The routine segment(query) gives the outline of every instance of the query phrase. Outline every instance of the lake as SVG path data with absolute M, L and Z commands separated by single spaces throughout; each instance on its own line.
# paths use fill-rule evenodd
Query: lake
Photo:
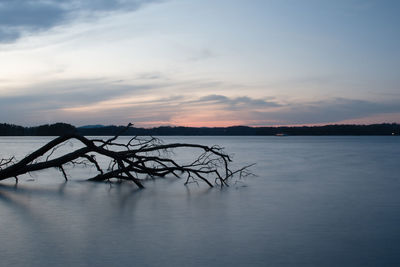
M 161 137 L 166 143 L 181 142 L 222 145 L 229 154 L 234 154 L 234 166 L 257 163 L 251 170 L 258 176 L 232 182 L 229 188 L 209 188 L 203 184 L 184 186 L 184 180 L 174 178 L 158 179 L 145 182 L 146 189 L 139 191 L 133 183 L 91 183 L 83 180 L 96 174 L 94 170 L 72 169 L 71 178 L 67 183 L 55 169 L 21 177 L 17 186 L 12 179 L 0 182 L 0 253 L 2 266 L 228 266 L 400 266 L 400 138 L 396 136 L 377 136 L 273 137 L 242 136 L 238 137 Z M 15 155 L 20 158 L 49 141 L 51 137 L 0 137 L 0 157 Z

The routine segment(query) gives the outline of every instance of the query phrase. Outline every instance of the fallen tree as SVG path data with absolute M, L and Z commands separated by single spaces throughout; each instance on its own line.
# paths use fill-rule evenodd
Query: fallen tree
M 180 143 L 164 144 L 158 139 L 153 137 L 133 137 L 127 142 L 118 142 L 119 134 L 107 140 L 97 139 L 91 139 L 75 134 L 68 134 L 56 138 L 19 161 L 14 158 L 0 160 L 0 181 L 14 177 L 18 183 L 18 177 L 24 174 L 35 172 L 51 168 L 58 168 L 64 178 L 68 181 L 68 177 L 65 166 L 69 165 L 92 166 L 97 170 L 97 175 L 87 180 L 94 181 L 110 181 L 110 179 L 127 180 L 134 182 L 139 188 L 143 188 L 143 180 L 149 177 L 164 177 L 168 175 L 172 175 L 178 178 L 186 178 L 185 184 L 192 182 L 203 181 L 211 187 L 215 185 L 222 186 L 228 186 L 228 181 L 235 176 L 242 177 L 250 174 L 248 170 L 250 165 L 232 171 L 230 167 L 231 158 L 218 146 L 209 146 L 197 144 Z M 198 150 L 199 154 L 187 162 L 182 163 L 168 156 L 175 150 L 181 148 Z M 81 143 L 82 147 L 59 156 L 54 156 L 56 151 L 64 144 L 71 140 L 77 140 Z M 110 161 L 105 165 L 98 161 L 98 156 L 105 157 Z

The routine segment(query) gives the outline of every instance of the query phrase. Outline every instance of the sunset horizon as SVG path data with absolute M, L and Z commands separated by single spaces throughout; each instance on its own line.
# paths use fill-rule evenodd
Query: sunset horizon
M 0 122 L 27 125 L 36 125 L 63 121 L 76 125 L 84 125 L 97 123 L 122 125 L 132 122 L 139 126 L 183 125 L 200 127 L 240 125 L 310 125 L 348 123 L 363 124 L 367 123 L 400 122 L 400 77 L 398 73 L 400 58 L 399 20 L 396 11 L 399 6 L 398 1 L 337 1 L 333 2 L 307 1 L 300 3 L 296 1 L 218 1 L 147 0 L 86 2 L 82 1 L 7 1 L 0 3 Z
M 1 265 L 14 267 L 113 266 L 264 267 L 313 266 L 400 266 L 400 178 L 400 0 L 40 0 L 0 0 L 0 216 L 3 229 L 0 233 Z

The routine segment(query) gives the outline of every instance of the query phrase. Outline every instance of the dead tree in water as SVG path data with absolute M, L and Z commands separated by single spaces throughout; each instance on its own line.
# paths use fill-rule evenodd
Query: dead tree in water
M 168 175 L 187 178 L 185 183 L 203 181 L 211 187 L 215 185 L 223 186 L 228 185 L 228 180 L 236 175 L 241 176 L 249 174 L 247 166 L 234 171 L 229 168 L 231 158 L 218 146 L 210 146 L 182 143 L 162 144 L 158 139 L 151 137 L 146 138 L 134 137 L 126 143 L 117 142 L 118 134 L 109 140 L 89 139 L 83 136 L 75 134 L 70 134 L 56 138 L 19 161 L 14 158 L 0 160 L 0 181 L 10 178 L 15 178 L 18 182 L 18 176 L 50 168 L 58 168 L 66 180 L 68 180 L 65 166 L 70 165 L 94 166 L 99 174 L 87 180 L 94 181 L 104 181 L 112 179 L 127 180 L 134 182 L 139 188 L 143 188 L 142 180 L 146 177 L 164 177 Z M 179 148 L 194 149 L 201 153 L 188 163 L 180 163 L 168 156 L 169 152 Z M 74 139 L 79 141 L 83 147 L 56 157 L 54 152 L 63 144 Z M 107 168 L 95 157 L 100 155 L 109 159 Z

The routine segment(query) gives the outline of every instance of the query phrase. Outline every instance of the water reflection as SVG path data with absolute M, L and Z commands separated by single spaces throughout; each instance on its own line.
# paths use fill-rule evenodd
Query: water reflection
M 327 138 L 255 138 L 237 137 L 216 139 L 203 137 L 198 140 L 187 140 L 192 143 L 219 143 L 243 158 L 235 158 L 239 165 L 246 165 L 250 161 L 257 162 L 255 172 L 260 176 L 235 183 L 228 189 L 209 188 L 200 184 L 183 185 L 184 180 L 172 178 L 145 181 L 145 190 L 138 190 L 136 186 L 128 182 L 118 183 L 95 183 L 73 180 L 66 182 L 54 172 L 42 172 L 32 182 L 30 177 L 21 178 L 19 184 L 9 183 L 0 183 L 0 253 L 3 266 L 130 266 L 134 265 L 157 266 L 331 266 L 396 266 L 400 261 L 400 236 L 399 225 L 400 187 L 398 153 L 400 142 L 393 139 L 343 137 Z M 87 177 L 87 173 L 81 173 L 77 170 L 77 177 Z

